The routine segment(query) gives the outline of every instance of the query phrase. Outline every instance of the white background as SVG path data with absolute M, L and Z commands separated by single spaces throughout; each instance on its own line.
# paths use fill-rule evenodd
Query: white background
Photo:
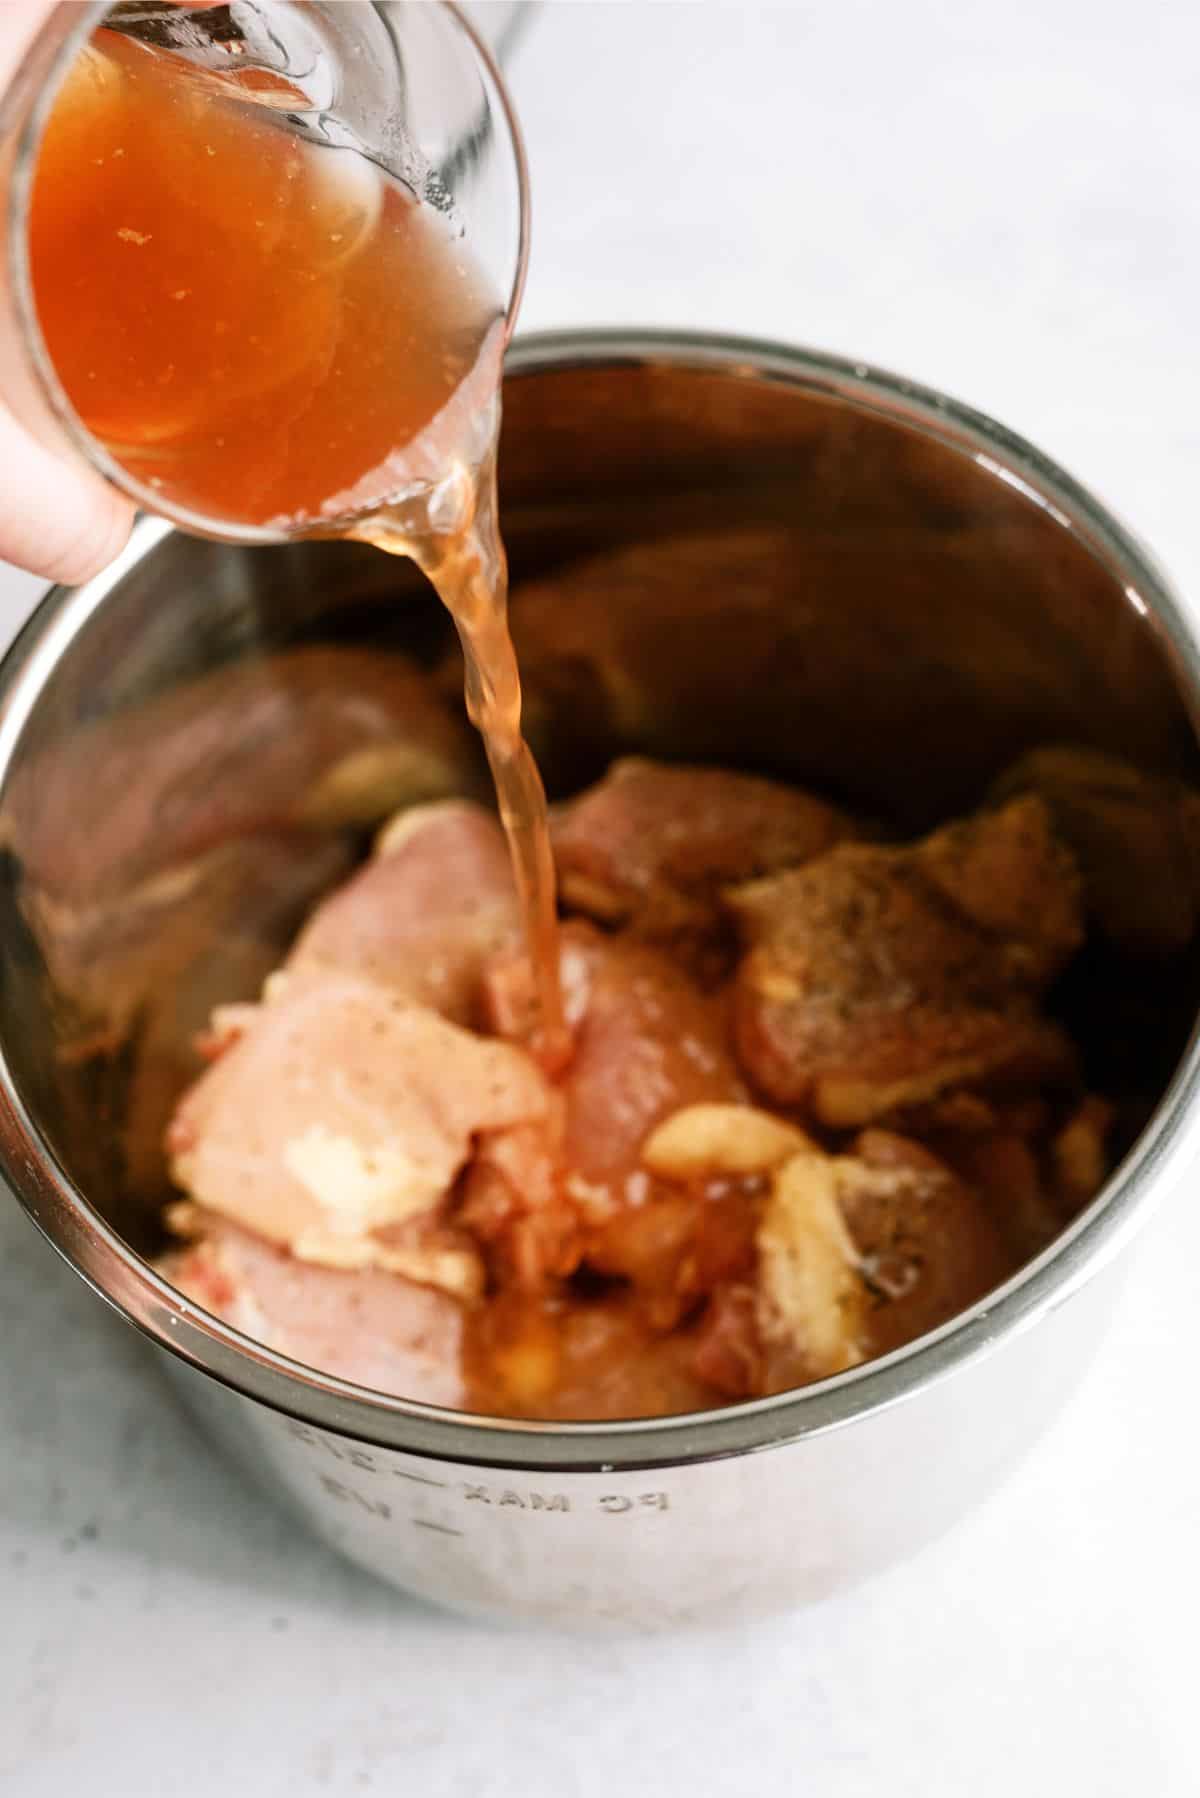
M 819 1798 L 1012 1798 L 1012 1794 L 1168 1798 L 1200 1791 L 1197 1667 L 1200 1410 L 1196 1396 L 1200 1223 L 1187 1194 L 1155 1221 L 1092 1379 L 1051 1439 L 986 1510 L 916 1561 L 822 1608 L 764 1627 L 666 1640 L 569 1640 L 483 1629 L 425 1611 L 335 1562 L 208 1455 L 151 1374 L 141 1347 L 44 1248 L 12 1205 L 0 1209 L 0 1791 L 31 1798 L 229 1794 L 284 1798 L 376 1792 L 547 1798 L 692 1790 L 700 1798 L 801 1792 Z M 525 326 L 623 322 L 705 326 L 805 341 L 889 364 L 1000 415 L 1098 489 L 1155 548 L 1186 591 L 1200 597 L 1200 438 L 1196 337 L 1200 298 L 1200 12 L 1187 0 L 807 0 L 792 7 L 559 3 L 541 6 L 510 67 L 535 171 L 536 234 Z M 0 571 L 0 604 L 10 629 L 37 588 Z

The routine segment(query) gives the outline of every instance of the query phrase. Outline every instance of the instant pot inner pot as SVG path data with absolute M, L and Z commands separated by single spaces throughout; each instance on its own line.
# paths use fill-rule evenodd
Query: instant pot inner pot
M 514 578 L 512 617 L 526 681 L 528 727 L 553 797 L 571 793 L 620 753 L 709 760 L 806 783 L 906 834 L 973 807 L 1009 761 L 1040 744 L 1086 744 L 1154 770 L 1196 779 L 1197 743 L 1164 646 L 1115 568 L 986 456 L 885 415 L 868 391 L 860 404 L 789 380 L 621 361 L 519 374 L 507 386 L 502 513 Z M 458 647 L 436 600 L 411 568 L 367 549 L 330 542 L 245 552 L 147 528 L 145 553 L 96 606 L 67 602 L 77 626 L 42 684 L 0 793 L 6 844 L 0 947 L 7 1052 L 22 1098 L 55 1157 L 93 1206 L 145 1253 L 159 1246 L 167 1182 L 161 1134 L 176 1095 L 199 1065 L 192 1039 L 214 1003 L 255 995 L 312 902 L 362 854 L 374 824 L 399 802 L 451 791 L 487 791 L 481 755 L 462 723 Z M 1086 1051 L 1090 1086 L 1125 1096 L 1132 1133 L 1162 1092 L 1196 1016 L 1200 971 L 1192 951 L 1149 965 L 1090 948 L 1055 999 Z

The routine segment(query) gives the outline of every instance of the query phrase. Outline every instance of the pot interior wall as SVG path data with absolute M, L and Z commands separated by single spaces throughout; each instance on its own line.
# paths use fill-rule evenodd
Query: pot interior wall
M 779 380 L 620 360 L 519 374 L 508 382 L 502 510 L 514 578 L 512 619 L 525 673 L 529 729 L 554 797 L 595 777 L 618 751 L 711 760 L 808 782 L 903 834 L 973 806 L 1012 758 L 1042 743 L 1086 743 L 1190 779 L 1197 775 L 1196 738 L 1165 648 L 1118 578 L 1063 522 L 980 459 L 859 405 Z M 6 848 L 0 957 L 8 1054 L 25 1101 L 56 1157 L 96 1207 L 141 1247 L 153 1247 L 166 1181 L 160 1134 L 176 1093 L 198 1065 L 191 1039 L 215 1001 L 253 995 L 314 898 L 360 855 L 373 824 L 401 799 L 485 787 L 481 758 L 459 726 L 458 650 L 438 605 L 411 568 L 356 546 L 320 543 L 245 552 L 171 535 L 146 554 L 74 637 L 48 676 L 0 793 Z M 1065 987 L 1059 1005 L 1086 1038 L 1093 1077 L 1149 1106 L 1176 1064 L 1196 1012 L 1200 977 L 1192 953 L 1149 971 L 1091 954 Z M 384 688 L 395 674 L 389 729 L 354 750 L 358 677 L 367 665 Z M 295 687 L 295 650 L 318 645 L 361 654 L 326 664 L 325 697 Z

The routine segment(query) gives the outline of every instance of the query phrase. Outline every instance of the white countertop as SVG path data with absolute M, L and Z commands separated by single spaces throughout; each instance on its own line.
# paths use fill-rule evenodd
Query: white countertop
M 213 1459 L 153 1376 L 141 1346 L 48 1251 L 11 1204 L 0 1209 L 0 1793 L 37 1798 L 92 1791 L 119 1798 L 415 1793 L 567 1798 L 691 1789 L 701 1798 L 801 1792 L 820 1798 L 1012 1798 L 1015 1793 L 1168 1798 L 1200 1791 L 1195 1636 L 1200 1469 L 1194 1377 L 1200 1212 L 1182 1201 L 1155 1220 L 1092 1378 L 1055 1433 L 984 1511 L 915 1561 L 821 1608 L 765 1627 L 669 1640 L 566 1640 L 480 1628 L 424 1610 L 335 1561 Z M 1200 308 L 1200 14 L 1191 0 L 807 0 L 795 6 L 543 5 L 510 65 L 535 173 L 536 244 L 524 324 L 678 323 L 804 340 L 890 365 L 993 411 L 1095 486 L 1158 551 L 1183 588 L 1200 597 L 1200 388 L 1195 326 Z M 38 588 L 0 571 L 0 609 L 11 627 Z

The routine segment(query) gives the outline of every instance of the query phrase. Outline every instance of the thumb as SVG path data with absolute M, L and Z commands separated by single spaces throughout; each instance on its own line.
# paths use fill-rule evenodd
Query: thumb
M 57 454 L 37 441 L 0 404 L 0 557 L 47 579 L 77 585 L 101 570 L 122 548 L 133 524 L 134 505 L 82 461 Z

